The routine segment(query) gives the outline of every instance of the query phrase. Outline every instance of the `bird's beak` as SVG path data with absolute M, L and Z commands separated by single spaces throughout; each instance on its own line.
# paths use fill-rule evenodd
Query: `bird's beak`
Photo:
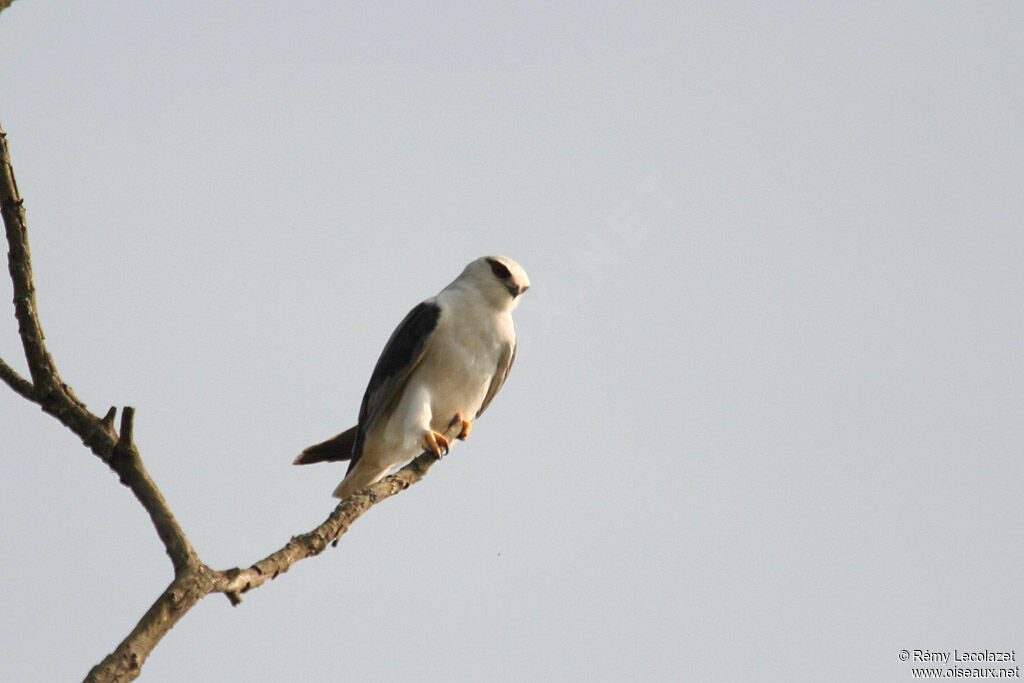
M 508 290 L 514 299 L 518 297 L 528 289 L 529 289 L 529 285 L 509 285 Z

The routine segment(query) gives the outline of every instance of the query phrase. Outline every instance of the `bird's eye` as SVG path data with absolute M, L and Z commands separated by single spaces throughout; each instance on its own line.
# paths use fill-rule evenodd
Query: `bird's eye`
M 491 265 L 492 273 L 497 277 L 501 279 L 506 279 L 510 277 L 511 273 L 505 265 L 496 260 L 488 259 L 489 264 Z

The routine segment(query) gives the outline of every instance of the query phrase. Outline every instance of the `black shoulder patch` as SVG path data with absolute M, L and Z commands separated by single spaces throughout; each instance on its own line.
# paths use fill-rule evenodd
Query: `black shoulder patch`
M 412 360 L 422 348 L 426 338 L 436 327 L 441 311 L 439 306 L 435 303 L 422 302 L 412 309 L 395 330 L 380 357 L 371 377 L 371 386 L 384 379 L 407 368 Z

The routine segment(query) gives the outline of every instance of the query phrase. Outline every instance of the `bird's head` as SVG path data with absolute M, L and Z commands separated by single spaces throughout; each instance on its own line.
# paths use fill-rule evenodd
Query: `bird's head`
M 510 310 L 518 304 L 520 295 L 530 287 L 530 281 L 524 269 L 513 260 L 503 256 L 493 255 L 479 258 L 468 264 L 460 277 L 468 280 L 496 307 Z

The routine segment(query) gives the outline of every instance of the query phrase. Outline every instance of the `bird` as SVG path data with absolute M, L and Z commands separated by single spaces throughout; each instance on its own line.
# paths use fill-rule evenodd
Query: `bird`
M 475 421 L 486 410 L 506 379 L 516 357 L 516 337 L 511 314 L 531 284 L 523 267 L 506 256 L 492 255 L 474 259 L 446 288 L 415 306 L 402 320 L 387 341 L 372 373 L 361 402 L 356 425 L 325 441 L 305 448 L 293 464 L 350 460 L 346 475 L 332 495 L 342 499 L 382 479 L 388 472 L 428 450 L 440 457 L 448 452 L 449 442 L 444 432 L 459 427 L 456 438 L 466 440 Z

